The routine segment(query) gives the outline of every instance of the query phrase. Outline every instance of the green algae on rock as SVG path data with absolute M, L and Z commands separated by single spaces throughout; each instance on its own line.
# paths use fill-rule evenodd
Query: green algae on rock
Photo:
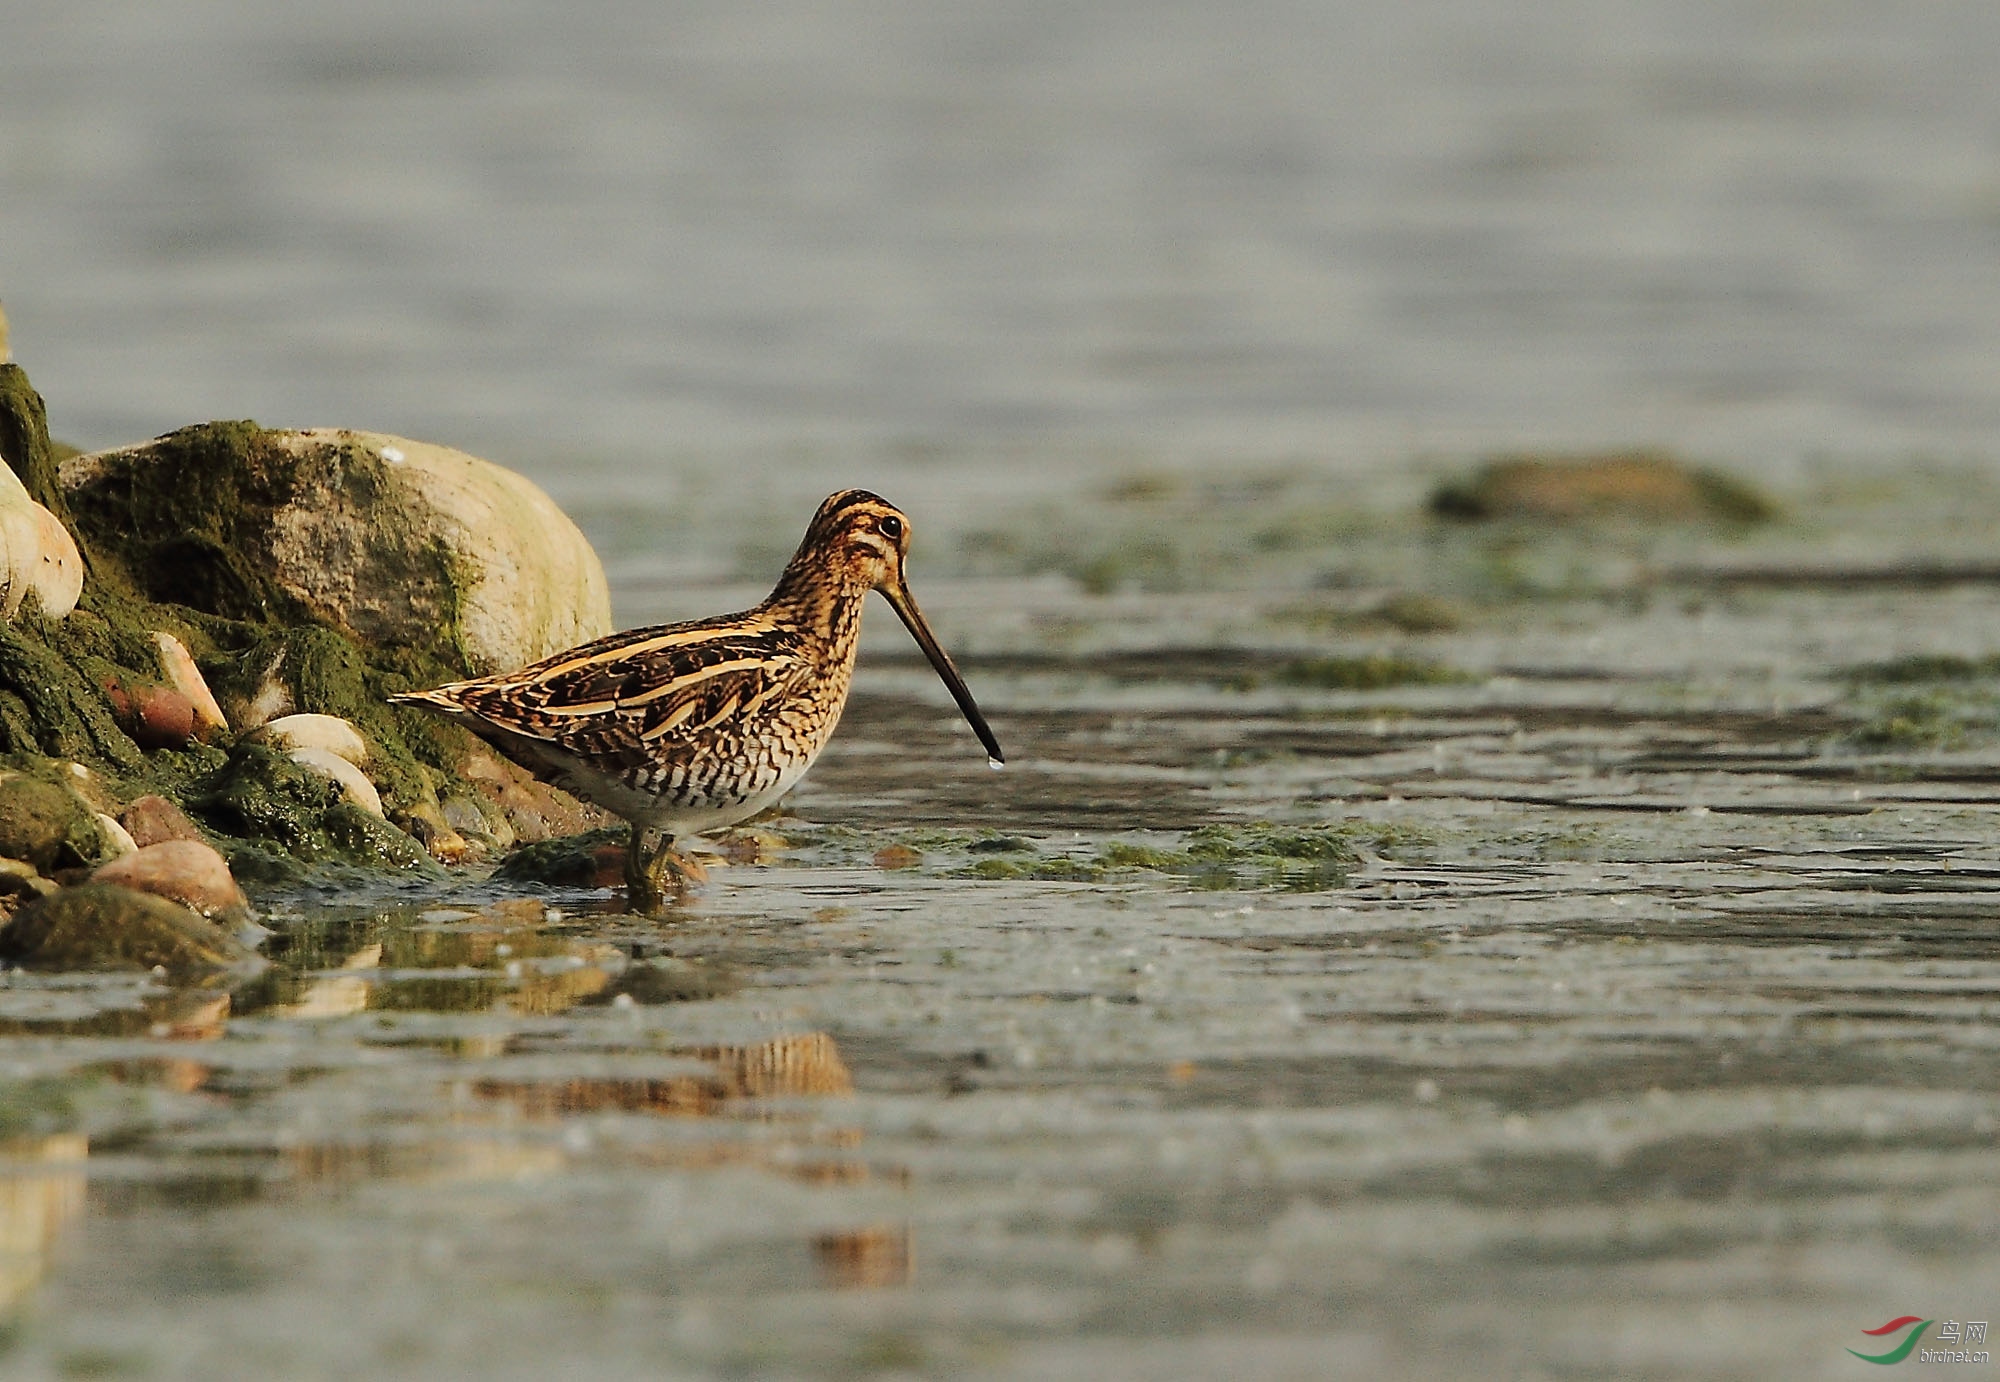
M 259 963 L 256 953 L 221 927 L 174 901 L 110 884 L 86 883 L 28 903 L 0 928 L 0 957 L 27 967 L 66 970 L 162 970 L 175 982 L 190 982 Z
M 0 457 L 20 480 L 30 499 L 48 509 L 66 529 L 75 530 L 59 480 L 57 449 L 48 435 L 45 403 L 19 365 L 5 362 L 4 351 L 0 351 Z
M 440 733 L 430 718 L 388 706 L 386 693 L 430 676 L 459 674 L 438 648 L 404 648 L 368 653 L 350 636 L 320 623 L 256 629 L 240 647 L 217 656 L 207 670 L 227 713 L 245 732 L 253 732 L 271 719 L 296 714 L 330 716 L 351 724 L 370 745 L 369 774 L 393 814 L 435 797 L 423 763 L 438 767 L 454 764 L 465 751 L 450 733 Z M 259 700 L 264 711 L 278 710 L 279 715 L 249 713 L 248 707 Z
M 274 814 L 195 813 L 212 829 L 304 851 L 304 859 L 388 860 L 401 868 L 405 849 L 389 841 L 390 834 L 413 848 L 407 837 L 387 826 L 311 828 L 299 814 L 306 802 L 290 785 L 300 770 L 274 754 L 246 757 L 219 744 L 141 750 L 113 712 L 112 693 L 144 676 L 132 664 L 156 665 L 157 649 L 143 630 L 155 608 L 107 600 L 110 619 L 87 609 L 60 623 L 33 619 L 0 628 L 0 752 L 17 765 L 52 774 L 55 760 L 72 760 L 96 767 L 116 798 L 160 795 L 185 807 L 201 800 L 238 801 L 254 796 L 246 780 L 267 766 L 276 776 L 262 786 L 261 797 L 293 802 L 284 828 L 244 829 L 245 820 L 271 820 Z M 357 724 L 372 742 L 370 773 L 392 813 L 402 819 L 434 802 L 433 775 L 447 773 L 469 748 L 418 717 L 405 717 L 382 703 L 380 687 L 407 684 L 407 676 L 372 665 L 348 637 L 322 625 L 269 630 L 213 621 L 207 638 L 191 627 L 188 635 L 209 650 L 209 666 L 219 686 L 229 689 L 241 666 L 269 667 L 276 648 L 296 700 L 318 712 L 339 714 Z M 428 650 L 404 651 L 403 662 L 428 661 Z M 326 838 L 346 839 L 351 847 L 327 849 Z M 403 719 L 410 718 L 415 746 L 403 736 Z
M 463 453 L 394 437 L 347 431 L 276 432 L 242 420 L 189 426 L 140 446 L 81 456 L 49 441 L 44 403 L 16 366 L 0 375 L 0 508 L 20 509 L 23 543 L 45 526 L 61 537 L 69 575 L 90 575 L 73 615 L 58 621 L 65 599 L 32 600 L 0 633 L 0 762 L 58 786 L 72 763 L 95 771 L 102 796 L 61 851 L 43 841 L 15 846 L 36 872 L 82 867 L 103 857 L 125 800 L 152 798 L 188 809 L 246 883 L 292 886 L 323 867 L 431 871 L 434 859 L 457 863 L 600 823 L 607 817 L 495 759 L 461 729 L 386 703 L 389 693 L 514 666 L 610 631 L 609 596 L 600 562 L 573 523 L 527 479 Z M 240 737 L 285 715 L 344 722 L 363 746 L 314 770 L 312 745 L 272 752 Z
M 210 778 L 187 805 L 194 816 L 222 835 L 270 844 L 307 863 L 331 862 L 382 866 L 425 873 L 437 872 L 437 865 L 412 837 L 345 799 L 338 784 L 266 745 L 239 741 L 221 771 Z
M 129 587 L 153 601 L 184 604 L 211 615 L 252 623 L 314 621 L 342 630 L 372 648 L 448 643 L 471 671 L 503 671 L 610 631 L 609 596 L 601 565 L 573 523 L 531 481 L 462 451 L 353 430 L 275 431 L 240 420 L 187 427 L 145 444 L 72 458 L 59 471 L 81 537 L 90 545 L 113 552 Z
M 1852 666 L 1843 670 L 1846 680 L 1857 683 L 1902 684 L 1990 679 L 2000 675 L 2000 654 L 1989 654 L 1976 658 L 1953 654 L 1914 654 L 1883 661 Z
M 418 841 L 339 802 L 282 755 L 231 752 L 237 735 L 284 713 L 339 717 L 366 741 L 366 773 L 388 817 L 454 861 L 548 833 L 546 821 L 596 823 L 503 770 L 480 777 L 478 746 L 461 730 L 384 703 L 391 691 L 460 678 L 495 662 L 518 661 L 610 628 L 601 567 L 575 528 L 528 481 L 463 454 L 363 433 L 279 433 L 236 421 L 187 428 L 140 448 L 60 462 L 41 401 L 17 367 L 0 376 L 0 440 L 27 493 L 71 514 L 89 581 L 76 612 L 58 621 L 29 608 L 0 630 L 0 760 L 53 781 L 74 761 L 101 774 L 106 811 L 116 817 L 123 801 L 153 795 L 192 809 L 248 882 L 302 882 L 294 862 L 411 868 L 424 857 Z M 447 825 L 437 789 L 464 780 L 454 810 L 481 825 L 468 842 Z M 183 734 L 180 699 L 161 693 L 199 681 L 195 733 Z
M 113 852 L 91 804 L 67 787 L 20 772 L 0 772 L 0 856 L 29 863 L 45 876 L 61 869 L 96 865 Z
M 621 825 L 519 846 L 507 855 L 494 874 L 496 880 L 564 887 L 593 888 L 622 886 L 624 857 L 629 841 L 629 829 Z

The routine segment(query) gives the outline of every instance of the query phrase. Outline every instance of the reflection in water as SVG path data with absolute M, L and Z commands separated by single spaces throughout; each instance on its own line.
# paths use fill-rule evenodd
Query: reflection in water
M 530 1120 L 547 1121 L 606 1111 L 698 1118 L 721 1116 L 746 1100 L 851 1096 L 854 1081 L 833 1040 L 827 1033 L 807 1033 L 749 1046 L 716 1046 L 682 1049 L 671 1054 L 711 1064 L 709 1073 L 656 1077 L 611 1077 L 542 1081 L 485 1080 L 474 1086 L 477 1095 L 505 1101 Z M 641 1163 L 687 1170 L 733 1165 L 753 1166 L 811 1186 L 855 1185 L 877 1179 L 877 1171 L 864 1161 L 821 1153 L 801 1157 L 799 1144 L 758 1142 L 747 1144 L 717 1143 L 644 1145 L 627 1148 L 628 1154 Z M 850 1128 L 814 1129 L 809 1140 L 817 1147 L 853 1148 L 861 1143 L 860 1131 Z M 882 1277 L 889 1269 L 875 1265 L 866 1270 Z
M 85 1193 L 84 1165 L 89 1150 L 83 1134 L 68 1133 L 0 1142 L 0 1309 L 12 1307 L 41 1277 L 47 1250 L 83 1206 Z
M 66 994 L 34 997 L 5 1031 L 192 1042 L 219 1038 L 233 1017 L 249 1013 L 292 1022 L 334 1022 L 377 1012 L 482 1013 L 495 1019 L 476 1032 L 394 1021 L 362 1022 L 343 1037 L 369 1047 L 416 1045 L 495 1065 L 444 1077 L 437 1099 L 391 1108 L 322 1139 L 210 1143 L 220 1161 L 194 1153 L 170 1186 L 181 1205 L 343 1190 L 365 1180 L 425 1184 L 509 1181 L 568 1174 L 582 1157 L 611 1158 L 642 1174 L 698 1175 L 727 1166 L 749 1168 L 811 1187 L 901 1184 L 907 1172 L 871 1166 L 857 1154 L 863 1134 L 783 1101 L 852 1097 L 855 1080 L 832 1036 L 814 1031 L 752 1043 L 646 1050 L 675 1060 L 659 1074 L 540 1078 L 541 1068 L 507 1064 L 527 1019 L 574 1012 L 586 1029 L 613 1005 L 702 1002 L 732 992 L 743 982 L 727 968 L 662 955 L 634 962 L 618 947 L 567 931 L 534 903 L 477 910 L 391 915 L 295 935 L 273 971 L 234 992 L 93 993 L 89 1003 L 123 1003 L 100 1011 Z M 40 1279 L 46 1245 L 83 1204 L 85 1142 L 76 1136 L 1 1147 L 0 1307 Z M 840 1288 L 895 1287 L 912 1279 L 912 1237 L 907 1225 L 891 1221 L 835 1232 L 804 1231 L 800 1242 L 823 1281 Z M 120 1053 L 94 1067 L 125 1084 L 193 1093 L 209 1084 L 210 1066 L 170 1048 Z M 678 1132 L 647 1117 L 757 1123 L 755 1136 Z M 238 1077 L 205 1103 L 215 1111 L 254 1090 Z M 315 1082 L 328 1072 L 302 1067 L 286 1087 Z M 610 1115 L 600 1131 L 573 1125 L 594 1115 Z
M 511 930 L 479 925 L 431 926 L 399 932 L 361 946 L 338 958 L 338 968 L 308 978 L 277 976 L 271 981 L 285 997 L 268 1006 L 273 1015 L 302 1020 L 336 1019 L 365 1011 L 466 1012 L 506 1011 L 522 1016 L 555 1016 L 604 993 L 624 958 L 615 948 L 518 927 L 518 917 L 507 916 Z
M 709 1063 L 710 1073 L 647 1078 L 578 1078 L 554 1081 L 484 1080 L 474 1086 L 479 1096 L 508 1102 L 527 1118 L 550 1121 L 604 1111 L 715 1118 L 739 1101 L 812 1096 L 849 1096 L 854 1092 L 853 1078 L 830 1034 L 815 1032 L 752 1045 L 690 1048 L 673 1054 Z M 879 1224 L 853 1230 L 822 1234 L 812 1240 L 813 1255 L 828 1283 L 844 1289 L 908 1285 L 912 1275 L 912 1235 L 906 1224 Z M 639 1154 L 647 1161 L 665 1160 L 683 1170 L 728 1165 L 753 1165 L 811 1186 L 855 1185 L 875 1180 L 875 1170 L 862 1160 L 823 1156 L 800 1159 L 796 1147 L 707 1145 L 647 1149 Z M 853 1148 L 861 1142 L 858 1129 L 832 1129 L 815 1136 L 814 1141 Z
M 0 1019 L 0 1037 L 28 1035 L 125 1038 L 146 1037 L 163 1040 L 208 1040 L 221 1036 L 231 1011 L 231 994 L 196 988 L 142 996 L 136 1006 L 111 1007 L 78 1016 L 31 1016 Z
M 590 953 L 569 956 L 575 963 L 556 967 L 545 966 L 523 971 L 503 1000 L 507 1008 L 522 1016 L 555 1016 L 604 991 L 611 982 L 610 971 L 589 961 L 608 957 Z M 590 947 L 590 951 L 609 950 L 609 947 Z
M 302 1183 L 341 1185 L 367 1179 L 389 1179 L 408 1182 L 440 1181 L 449 1182 L 513 1181 L 560 1173 L 569 1163 L 563 1148 L 513 1138 L 434 1138 L 415 1144 L 370 1142 L 301 1144 L 288 1149 L 287 1156 L 293 1176 Z
M 145 1000 L 143 1034 L 161 1041 L 200 1042 L 217 1040 L 224 1034 L 232 1008 L 232 995 L 192 989 L 158 996 Z M 208 1062 L 177 1055 L 151 1055 L 106 1062 L 99 1068 L 121 1083 L 188 1094 L 204 1087 L 212 1072 Z
M 457 1087 L 435 1136 L 387 1141 L 375 1138 L 294 1144 L 285 1153 L 296 1183 L 344 1183 L 362 1179 L 435 1180 L 490 1180 L 560 1173 L 570 1165 L 575 1150 L 563 1142 L 520 1137 L 517 1120 L 551 1124 L 573 1117 L 609 1111 L 691 1117 L 719 1117 L 741 1101 L 764 1098 L 851 1095 L 854 1081 L 830 1035 L 811 1033 L 753 1045 L 692 1048 L 668 1054 L 710 1064 L 710 1072 L 660 1077 L 576 1078 L 556 1081 L 485 1079 Z M 695 1146 L 628 1145 L 623 1154 L 639 1164 L 695 1169 L 726 1164 L 756 1165 L 811 1185 L 855 1184 L 877 1178 L 866 1163 L 825 1157 L 798 1159 L 795 1147 L 761 1142 L 748 1146 L 704 1142 Z M 858 1131 L 816 1129 L 810 1141 L 819 1146 L 851 1147 L 860 1141 Z M 504 1133 L 489 1136 L 494 1101 L 510 1106 Z
M 830 1285 L 845 1288 L 875 1288 L 908 1285 L 913 1275 L 914 1244 L 912 1232 L 907 1224 L 890 1224 L 821 1235 L 814 1240 L 814 1255 Z
M 198 991 L 183 991 L 168 995 L 147 1006 L 152 1019 L 148 1034 L 158 1039 L 190 1041 L 219 1039 L 223 1034 L 232 1008 L 232 996 L 227 993 L 211 994 Z
M 658 958 L 633 964 L 621 947 L 570 933 L 562 916 L 535 899 L 506 899 L 476 910 L 440 909 L 379 915 L 368 922 L 301 927 L 278 946 L 279 965 L 239 993 L 239 1010 L 301 1020 L 339 1019 L 364 1012 L 491 1013 L 528 1017 L 556 1017 L 582 1004 L 703 1001 L 733 991 L 738 982 L 727 972 L 702 963 Z M 505 1043 L 463 1053 L 478 1056 L 500 1055 Z
M 672 1053 L 712 1064 L 711 1073 L 647 1078 L 584 1078 L 547 1082 L 487 1080 L 475 1086 L 482 1096 L 510 1101 L 530 1118 L 552 1118 L 608 1110 L 710 1117 L 732 1101 L 756 1098 L 851 1095 L 853 1079 L 829 1034 L 809 1033 L 745 1047 L 723 1046 L 692 1048 Z
M 341 972 L 316 978 L 308 982 L 295 1000 L 274 1006 L 272 1010 L 275 1015 L 309 1020 L 346 1016 L 366 1010 L 371 984 L 369 979 L 357 971 L 373 971 L 382 963 L 383 947 L 379 942 L 361 947 L 342 959 Z

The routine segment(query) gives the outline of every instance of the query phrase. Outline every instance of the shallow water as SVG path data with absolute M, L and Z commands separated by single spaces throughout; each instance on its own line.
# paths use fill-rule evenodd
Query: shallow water
M 0 282 L 19 354 L 53 404 L 57 432 L 96 448 L 217 416 L 392 431 L 492 455 L 582 499 L 606 486 L 669 513 L 739 474 L 811 490 L 945 470 L 965 483 L 1009 440 L 1055 449 L 1092 472 L 1120 448 L 1230 460 L 1301 454 L 1343 470 L 1435 451 L 1652 441 L 1740 462 L 1786 464 L 1808 454 L 1989 454 L 2000 409 L 1993 52 L 2000 19 L 1982 0 L 1798 7 L 1747 0 L 1302 5 L 1266 0 L 1230 7 L 1116 0 L 958 9 L 899 0 L 830 4 L 602 3 L 585 14 L 530 5 L 354 3 L 335 14 L 235 0 L 16 0 L 0 51 Z
M 1899 578 L 1901 527 L 1821 498 L 1760 537 L 1577 537 L 1599 585 L 1455 599 L 1456 630 L 1411 635 L 1380 622 L 1380 580 L 1222 595 L 1037 585 L 1007 610 L 984 579 L 928 585 L 1012 759 L 993 774 L 920 662 L 892 641 L 870 649 L 844 729 L 781 816 L 727 842 L 707 888 L 664 924 L 621 916 L 608 894 L 458 890 L 276 899 L 271 974 L 230 994 L 169 994 L 134 982 L 8 975 L 0 999 L 8 1039 L 7 1366 L 16 1375 L 808 1375 L 1137 1376 L 1827 1376 L 1893 1316 L 1985 1319 L 2000 1296 L 2000 958 L 1999 705 L 1978 680 L 1899 684 L 1853 671 L 1909 654 L 1991 646 L 2000 594 L 1992 580 Z M 1297 685 L 1300 656 L 1387 653 L 1452 675 L 1360 692 Z M 1856 533 L 1846 583 L 1797 584 L 1785 564 L 1827 531 Z M 1357 576 L 1397 572 L 1408 544 L 1391 511 L 1345 554 Z M 1352 847 L 1345 864 L 1259 854 L 1256 821 Z M 1479 571 L 1489 535 L 1433 534 L 1432 572 Z M 1181 850 L 1218 826 L 1241 847 L 1192 866 Z M 1143 519 L 1112 503 L 1078 520 L 1120 530 Z

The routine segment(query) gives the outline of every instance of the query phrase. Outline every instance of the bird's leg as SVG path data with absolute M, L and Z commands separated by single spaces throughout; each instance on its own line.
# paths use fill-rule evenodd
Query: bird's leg
M 625 874 L 628 908 L 637 915 L 656 915 L 663 911 L 666 899 L 655 861 L 670 847 L 672 838 L 655 829 L 646 828 L 635 824 L 632 828 L 626 859 Z
M 682 896 L 690 883 L 704 881 L 707 871 L 699 864 L 673 848 L 673 837 L 659 830 L 634 825 L 628 850 L 625 876 L 630 911 L 642 915 L 657 915 L 663 912 L 668 901 Z

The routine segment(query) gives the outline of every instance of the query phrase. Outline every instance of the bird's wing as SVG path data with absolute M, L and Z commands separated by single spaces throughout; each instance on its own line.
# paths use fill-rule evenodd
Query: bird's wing
M 753 712 L 787 689 L 807 665 L 769 626 L 700 627 L 671 626 L 601 639 L 512 674 L 453 685 L 408 698 L 481 721 L 511 735 L 548 742 L 587 759 L 624 766 L 673 758 L 676 745 L 694 741 L 721 722 Z

